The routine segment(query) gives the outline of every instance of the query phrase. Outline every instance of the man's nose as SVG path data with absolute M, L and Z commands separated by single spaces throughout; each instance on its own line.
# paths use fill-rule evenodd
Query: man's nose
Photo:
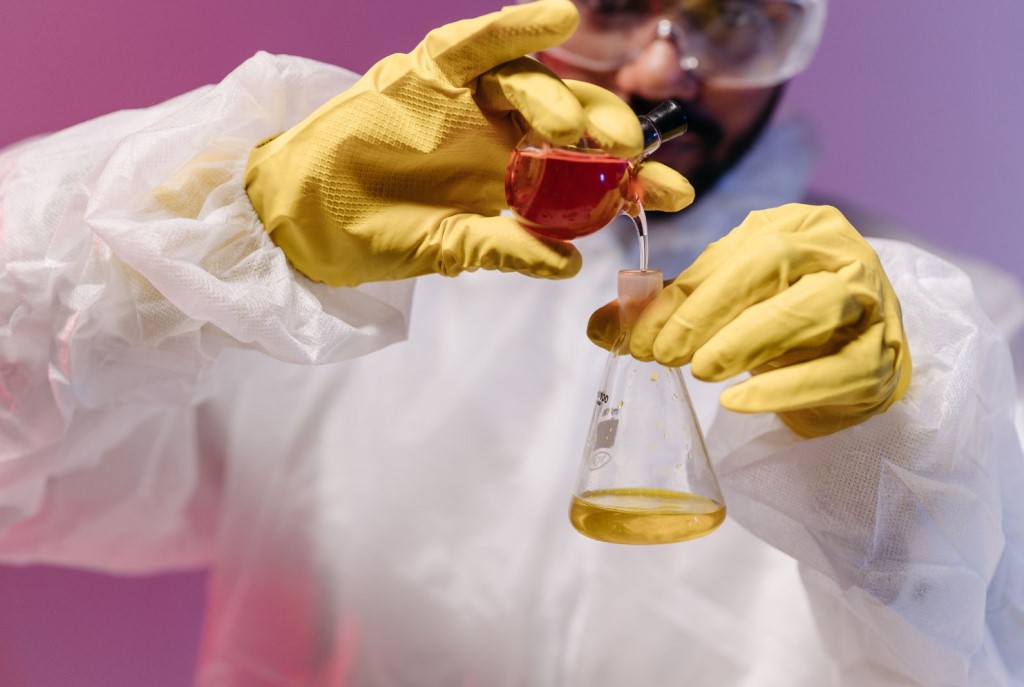
M 658 38 L 645 47 L 634 59 L 620 68 L 615 77 L 615 90 L 622 95 L 635 95 L 649 100 L 656 101 L 672 98 L 683 100 L 694 100 L 699 96 L 700 84 L 696 77 L 682 68 L 680 51 L 675 41 L 669 38 Z

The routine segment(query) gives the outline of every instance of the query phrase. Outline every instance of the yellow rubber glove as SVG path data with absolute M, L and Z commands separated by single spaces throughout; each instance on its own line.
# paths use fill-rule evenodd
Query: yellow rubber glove
M 395 54 L 379 62 L 351 88 L 326 103 L 298 125 L 252 150 L 245 175 L 246 191 L 273 241 L 281 247 L 294 267 L 313 279 L 339 286 L 437 273 L 450 276 L 478 268 L 520 272 L 537 277 L 559 278 L 573 276 L 582 264 L 578 251 L 568 243 L 539 239 L 499 212 L 505 207 L 504 175 L 512 148 L 529 128 L 555 144 L 574 143 L 585 130 L 611 153 L 632 158 L 642 149 L 642 133 L 637 118 L 625 103 L 609 92 L 589 84 L 561 81 L 528 54 L 557 44 L 570 35 L 578 22 L 577 10 L 569 0 L 542 0 L 435 29 L 409 54 Z M 680 175 L 652 164 L 639 178 L 648 207 L 679 208 L 692 201 L 692 189 Z
M 885 410 L 905 393 L 911 378 L 911 360 L 902 324 L 899 302 L 874 251 L 835 207 L 792 205 L 751 213 L 740 226 L 710 246 L 652 302 L 631 331 L 630 351 L 635 357 L 674 366 L 690 363 L 695 378 L 717 382 L 751 370 L 755 376 L 723 391 L 720 401 L 725 408 L 744 413 L 775 412 L 795 433 L 809 437 L 825 435 L 859 423 Z M 587 331 L 592 340 L 608 349 L 618 332 L 613 302 L 593 314 Z

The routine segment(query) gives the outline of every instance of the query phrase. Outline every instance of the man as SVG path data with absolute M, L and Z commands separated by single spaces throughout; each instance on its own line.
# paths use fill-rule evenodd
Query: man
M 411 55 L 387 58 L 362 79 L 305 60 L 257 56 L 218 86 L 139 113 L 121 113 L 7 152 L 3 158 L 4 312 L 3 518 L 0 549 L 8 561 L 38 560 L 129 572 L 213 565 L 200 685 L 638 685 L 702 681 L 714 685 L 1011 684 L 1020 679 L 1021 511 L 1014 495 L 1024 481 L 1011 415 L 1013 391 L 1005 343 L 976 306 L 965 278 L 949 265 L 905 245 L 878 242 L 880 261 L 836 211 L 792 205 L 803 193 L 784 131 L 758 137 L 778 85 L 714 94 L 711 72 L 688 74 L 668 64 L 668 86 L 647 74 L 629 93 L 630 69 L 649 57 L 682 58 L 672 25 L 613 70 L 615 88 L 631 96 L 691 100 L 698 139 L 673 162 L 696 179 L 702 196 L 675 231 L 652 228 L 653 255 L 682 269 L 692 249 L 737 227 L 683 272 L 638 326 L 634 354 L 693 367 L 712 380 L 739 364 L 761 374 L 691 385 L 731 515 L 713 536 L 678 546 L 630 548 L 587 541 L 567 525 L 566 510 L 604 353 L 582 339 L 590 311 L 612 296 L 615 271 L 635 263 L 631 241 L 609 228 L 571 247 L 536 241 L 493 212 L 502 156 L 525 124 L 561 141 L 586 129 L 625 156 L 636 149 L 635 130 L 601 91 L 555 80 L 515 54 L 553 48 L 575 28 L 577 9 L 551 0 L 433 32 Z M 670 210 L 690 202 L 689 187 L 664 167 L 643 165 L 645 203 Z M 441 279 L 477 267 L 574 278 L 547 282 L 486 272 Z M 571 41 L 544 60 L 561 71 L 581 49 Z M 775 277 L 791 269 L 826 285 L 810 291 Z M 795 310 L 757 307 L 795 293 L 807 299 Z M 784 352 L 766 362 L 734 352 L 768 348 Z M 611 325 L 598 313 L 590 329 L 599 340 Z M 852 357 L 843 353 L 867 340 L 876 346 Z M 739 295 L 724 302 L 719 274 Z M 825 324 L 809 339 L 800 319 Z M 788 372 L 814 366 L 798 385 Z

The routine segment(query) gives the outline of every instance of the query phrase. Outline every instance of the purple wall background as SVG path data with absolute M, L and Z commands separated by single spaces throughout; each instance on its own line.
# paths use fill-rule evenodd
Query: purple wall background
M 786 108 L 806 113 L 820 133 L 822 157 L 815 184 L 820 190 L 853 200 L 891 217 L 942 246 L 985 259 L 1024 278 L 1024 221 L 1019 204 L 1024 193 L 1024 136 L 1021 125 L 1024 120 L 1024 4 L 1018 0 L 988 0 L 984 3 L 876 0 L 872 2 L 833 1 L 824 44 L 813 66 L 787 92 Z M 409 49 L 429 28 L 499 6 L 490 0 L 449 0 L 445 3 L 305 1 L 188 0 L 162 4 L 125 0 L 37 3 L 5 1 L 0 20 L 0 146 L 121 108 L 141 107 L 220 78 L 256 50 L 306 55 L 362 71 L 385 54 Z M 0 567 L 0 687 L 188 686 L 198 645 L 205 576 L 197 572 L 127 579 L 40 567 Z

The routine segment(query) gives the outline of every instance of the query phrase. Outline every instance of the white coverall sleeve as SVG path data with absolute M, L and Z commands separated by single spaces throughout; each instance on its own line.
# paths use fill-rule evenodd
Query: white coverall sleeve
M 195 408 L 202 400 L 204 372 L 224 347 L 248 348 L 294 363 L 325 363 L 364 354 L 405 337 L 413 284 L 395 282 L 334 289 L 308 280 L 290 268 L 282 252 L 269 240 L 244 191 L 242 181 L 249 150 L 260 141 L 287 128 L 356 80 L 354 74 L 308 60 L 260 53 L 220 82 L 144 110 L 114 113 L 58 133 L 18 144 L 0 153 L 0 559 L 10 562 L 49 562 L 131 572 L 204 563 L 214 500 L 202 494 L 216 482 L 211 456 L 205 456 Z
M 912 383 L 906 396 L 882 415 L 830 436 L 807 440 L 792 435 L 775 416 L 740 416 L 722 411 L 708 434 L 713 454 L 723 456 L 718 468 L 730 514 L 750 531 L 798 560 L 820 631 L 838 667 L 837 682 L 843 685 L 1019 685 L 1024 672 L 1024 459 L 1012 419 L 1016 393 L 1007 342 L 978 306 L 969 279 L 951 264 L 906 244 L 874 239 L 874 245 L 899 296 L 914 365 Z

